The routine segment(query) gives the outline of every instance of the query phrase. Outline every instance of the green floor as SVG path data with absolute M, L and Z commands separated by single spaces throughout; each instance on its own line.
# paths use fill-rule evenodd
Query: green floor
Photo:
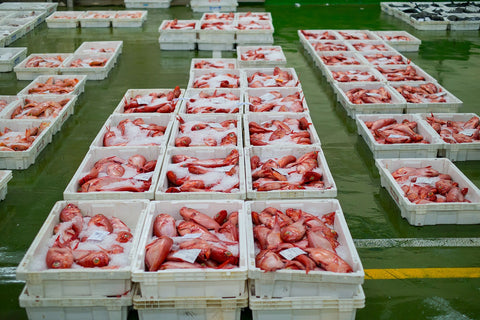
M 324 152 L 338 189 L 338 196 L 354 239 L 415 238 L 478 238 L 480 229 L 478 225 L 413 227 L 400 217 L 400 212 L 387 192 L 380 185 L 380 179 L 370 150 L 357 133 L 355 123 L 335 101 L 333 91 L 298 41 L 297 29 L 343 29 L 406 30 L 422 40 L 419 52 L 404 54 L 438 80 L 446 88 L 464 102 L 461 112 L 478 112 L 480 93 L 480 32 L 418 31 L 397 19 L 381 13 L 379 5 L 357 5 L 319 6 L 241 5 L 237 11 L 268 11 L 272 13 L 275 30 L 275 44 L 283 47 L 289 67 L 294 67 L 300 78 L 315 126 L 321 140 Z M 45 23 L 11 45 L 28 47 L 28 53 L 55 53 L 72 52 L 84 41 L 107 40 L 124 40 L 123 52 L 107 80 L 89 81 L 75 108 L 75 113 L 28 170 L 14 170 L 6 199 L 0 203 L 0 319 L 27 319 L 25 310 L 18 306 L 18 297 L 24 284 L 15 280 L 15 268 L 25 253 L 55 202 L 62 199 L 64 190 L 86 153 L 90 144 L 127 89 L 132 88 L 172 88 L 178 84 L 185 89 L 189 76 L 190 59 L 201 57 L 211 57 L 211 52 L 161 52 L 158 43 L 158 27 L 164 19 L 199 19 L 200 15 L 185 7 L 173 7 L 169 9 L 150 9 L 146 24 L 140 29 L 48 29 Z M 366 296 L 366 308 L 358 310 L 356 319 L 416 319 L 480 319 L 480 278 L 441 279 L 366 280 L 363 286 Z M 479 247 L 453 248 L 390 248 L 358 249 L 364 269 L 405 268 L 453 268 L 480 267 Z M 27 85 L 30 81 L 17 81 L 14 73 L 1 73 L 0 78 L 0 94 L 15 94 Z M 480 187 L 480 161 L 455 163 L 476 185 Z M 116 10 L 120 7 L 82 8 L 75 9 Z M 223 57 L 234 57 L 233 53 L 224 51 Z M 136 314 L 132 311 L 128 319 L 136 319 Z M 252 316 L 246 311 L 242 317 L 246 319 Z

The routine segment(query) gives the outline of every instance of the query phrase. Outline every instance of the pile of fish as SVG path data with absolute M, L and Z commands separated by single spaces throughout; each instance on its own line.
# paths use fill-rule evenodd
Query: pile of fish
M 396 68 L 397 69 L 387 68 L 383 68 L 379 66 L 375 68 L 388 80 L 386 81 L 425 81 L 425 77 L 422 76 L 417 74 L 417 70 L 412 66 L 409 65 L 404 68 L 400 69 Z
M 477 116 L 472 116 L 469 120 L 465 121 L 460 121 L 444 120 L 436 117 L 432 114 L 431 116 L 426 117 L 426 120 L 445 142 L 452 144 L 459 143 L 469 143 L 476 142 L 480 141 L 480 128 L 479 124 L 480 120 Z
M 305 117 L 299 118 L 301 119 L 287 118 L 280 120 L 276 120 L 266 121 L 259 123 L 253 121 L 249 122 L 250 143 L 255 146 L 260 146 L 276 144 L 286 144 L 292 142 L 296 144 L 312 144 L 308 129 L 311 124 Z
M 344 39 L 345 40 L 368 40 L 370 39 L 368 35 L 364 32 L 360 31 L 338 31 L 338 32 Z
M 40 82 L 35 83 L 35 85 L 27 91 L 30 94 L 67 94 L 73 92 L 75 88 L 79 81 L 77 78 L 54 79 L 53 77 L 49 77 L 44 83 Z
M 202 23 L 200 28 L 203 30 L 235 30 L 236 28 L 235 24 L 231 23 L 232 22 L 216 21 L 212 21 L 210 22 L 204 22 Z
M 133 236 L 129 227 L 120 219 L 116 217 L 107 218 L 104 214 L 97 214 L 91 217 L 83 215 L 80 208 L 70 202 L 61 211 L 59 216 L 60 222 L 54 227 L 54 234 L 50 241 L 50 245 L 45 258 L 46 264 L 48 269 L 63 269 L 83 267 L 88 268 L 98 267 L 111 269 L 118 268 L 131 248 L 131 243 Z
M 36 119 L 53 118 L 57 117 L 63 108 L 70 100 L 69 98 L 59 101 L 50 101 L 38 102 L 31 99 L 25 99 L 25 103 L 17 107 L 12 113 L 10 117 L 12 119 Z
M 353 43 L 352 46 L 358 51 L 388 51 L 389 49 L 383 44 L 379 44 L 359 43 Z
M 409 103 L 445 103 L 447 102 L 445 98 L 446 92 L 442 91 L 442 89 L 438 87 L 433 83 L 428 83 L 413 87 L 415 86 L 403 85 L 395 88 Z
M 256 72 L 247 78 L 248 87 L 252 88 L 267 87 L 293 87 L 297 86 L 298 82 L 287 70 L 283 70 L 278 67 L 275 67 L 272 74 L 267 74 L 263 72 Z
M 2 111 L 9 103 L 8 101 L 4 99 L 0 99 L 0 111 Z
M 468 192 L 468 188 L 460 188 L 457 182 L 453 181 L 451 176 L 447 174 L 441 173 L 430 166 L 420 168 L 406 167 L 399 168 L 392 173 L 393 178 L 394 178 L 404 192 L 407 199 L 411 202 L 417 204 L 441 203 L 446 202 L 471 202 L 465 198 L 465 196 Z
M 24 132 L 14 131 L 8 128 L 9 127 L 4 127 L 3 132 L 0 132 L 0 151 L 24 151 L 29 149 L 32 145 L 36 138 L 40 135 L 42 131 L 48 128 L 49 124 L 45 122 L 40 125 L 41 126 L 35 127 L 27 128 Z
M 376 142 L 382 144 L 411 143 L 422 143 L 429 144 L 429 141 L 425 140 L 423 136 L 416 132 L 417 125 L 417 121 L 409 121 L 405 119 L 399 124 L 395 118 L 384 118 L 373 121 L 365 121 L 365 124 L 372 134 Z
M 283 60 L 282 50 L 280 48 L 272 47 L 259 47 L 261 48 L 252 49 L 245 51 L 247 52 L 241 53 L 240 57 L 242 61 L 248 61 L 261 60 L 272 61 Z
M 381 88 L 368 90 L 369 89 L 356 88 L 348 90 L 346 93 L 347 98 L 354 104 L 370 104 L 385 103 L 387 104 L 392 102 L 391 94 L 383 87 L 379 87 Z
M 74 60 L 70 62 L 69 67 L 76 68 L 83 67 L 81 68 L 88 67 L 104 67 L 108 61 L 108 58 L 86 58 L 80 59 L 80 58 Z
M 237 120 L 227 120 L 220 122 L 208 121 L 185 121 L 180 117 L 176 118 L 180 121 L 179 131 L 175 139 L 175 146 L 178 147 L 201 146 L 217 146 L 230 145 L 237 146 L 237 137 L 236 133 L 237 129 Z
M 240 107 L 241 106 L 240 99 L 238 96 L 231 92 L 219 92 L 215 91 L 212 93 L 201 91 L 202 92 L 191 94 L 186 101 L 186 113 L 190 114 L 201 113 L 239 113 Z
M 101 159 L 96 162 L 88 174 L 81 178 L 78 183 L 79 187 L 78 192 L 115 192 L 119 191 L 140 192 L 145 192 L 151 187 L 152 175 L 157 163 L 156 159 L 148 161 L 143 155 L 137 154 L 130 157 L 126 160 L 117 156 L 113 156 Z
M 324 55 L 320 56 L 322 61 L 326 65 L 332 66 L 337 65 L 359 65 L 362 63 L 354 56 L 345 56 L 344 54 L 340 53 L 339 54 L 333 55 Z
M 165 93 L 152 93 L 145 95 L 137 95 L 134 97 L 124 101 L 124 113 L 170 113 L 174 112 L 177 104 L 177 100 L 181 93 L 179 85 L 172 90 Z
M 173 155 L 167 165 L 168 170 L 166 174 L 169 184 L 169 188 L 165 191 L 168 193 L 191 192 L 217 192 L 230 193 L 239 191 L 239 154 L 238 150 L 234 149 L 224 158 L 201 159 L 185 155 Z
M 315 51 L 320 51 L 318 52 L 325 51 L 350 51 L 349 47 L 345 44 L 341 43 L 325 42 L 315 42 L 317 43 L 312 43 L 312 45 Z
M 192 269 L 203 268 L 230 269 L 238 267 L 239 255 L 238 212 L 228 212 L 224 210 L 219 211 L 213 218 L 206 214 L 192 208 L 183 207 L 178 211 L 184 220 L 176 220 L 168 214 L 162 212 L 156 216 L 153 225 L 153 240 L 145 248 L 145 267 L 146 271 L 154 272 L 159 270 L 174 269 Z
M 185 29 L 183 30 L 193 29 L 195 28 L 196 22 L 192 22 L 190 21 L 186 22 L 182 21 L 178 21 L 177 19 L 174 19 L 163 26 L 162 29 L 166 30 L 170 29 L 172 30 L 176 30 Z
M 375 65 L 395 65 L 399 64 L 402 65 L 410 63 L 408 62 L 410 61 L 405 62 L 402 56 L 398 54 L 395 54 L 385 55 L 381 53 L 377 53 L 375 54 L 370 54 L 364 55 L 364 58 L 368 60 L 371 63 Z
M 107 127 L 106 132 L 103 138 L 103 147 L 120 146 L 137 146 L 160 145 L 164 144 L 166 140 L 164 136 L 166 130 L 165 126 L 158 125 L 154 123 L 146 124 L 142 118 L 137 118 L 133 120 L 127 119 L 120 121 L 116 127 Z
M 321 32 L 302 30 L 299 31 L 304 35 L 307 40 L 336 40 L 337 38 L 335 35 L 328 31 Z
M 318 151 L 311 151 L 298 158 L 292 155 L 287 155 L 281 158 L 263 157 L 263 159 L 254 154 L 250 159 L 250 165 L 252 173 L 253 189 L 257 191 L 288 190 L 312 190 L 325 189 L 325 185 L 323 179 L 323 173 L 318 162 Z
M 327 271 L 343 273 L 353 272 L 352 267 L 336 253 L 336 249 L 339 245 L 337 232 L 333 228 L 335 216 L 335 211 L 319 217 L 299 209 L 289 208 L 284 212 L 272 207 L 268 207 L 260 212 L 252 211 L 253 230 L 257 253 L 255 258 L 256 266 L 265 271 L 274 271 L 284 269 L 312 271 Z
M 271 29 L 271 25 L 270 24 L 260 23 L 256 21 L 251 21 L 247 22 L 239 22 L 236 28 L 238 30 L 262 30 Z
M 233 63 L 227 63 L 223 61 L 220 60 L 213 62 L 205 60 L 197 61 L 194 65 L 194 69 L 235 69 L 235 64 Z
M 261 96 L 249 95 L 249 111 L 252 112 L 302 112 L 307 111 L 304 107 L 303 103 L 303 99 L 300 95 L 300 91 L 288 95 L 284 95 L 278 91 L 271 91 Z
M 332 76 L 334 80 L 341 82 L 360 82 L 358 81 L 374 82 L 379 81 L 375 75 L 369 71 L 355 70 L 352 70 L 348 71 L 331 71 Z
M 34 56 L 28 60 L 25 65 L 26 68 L 48 68 L 59 67 L 62 63 L 64 61 L 63 57 L 59 56 L 53 57 L 48 57 Z

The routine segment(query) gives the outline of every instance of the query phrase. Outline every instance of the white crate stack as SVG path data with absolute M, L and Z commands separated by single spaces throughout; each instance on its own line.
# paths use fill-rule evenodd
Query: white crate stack
M 150 202 L 139 200 L 105 201 L 59 201 L 55 204 L 29 249 L 17 268 L 17 278 L 25 281 L 26 285 L 19 298 L 20 306 L 26 308 L 29 319 L 83 319 L 87 318 L 96 319 L 127 319 L 128 309 L 132 304 L 133 289 L 131 279 L 131 268 L 134 262 L 136 250 L 140 239 L 145 217 Z M 46 256 L 48 248 L 53 244 L 54 228 L 59 223 L 60 212 L 70 203 L 78 206 L 82 215 L 91 217 L 98 214 L 102 214 L 109 219 L 113 217 L 120 219 L 129 228 L 132 235 L 131 245 L 126 247 L 123 258 L 111 259 L 109 263 L 117 264 L 116 268 L 111 269 L 89 268 L 78 267 L 69 269 L 48 269 L 46 262 Z
M 148 9 L 153 8 L 151 9 L 162 8 L 169 8 L 171 3 L 171 0 L 126 0 L 124 1 L 126 9 L 139 9 L 143 8 L 144 9 Z
M 118 58 L 122 50 L 123 41 L 90 41 L 82 43 L 74 53 L 57 53 L 31 54 L 13 68 L 19 80 L 32 80 L 41 75 L 87 75 L 88 80 L 102 80 L 106 78 L 111 70 L 115 65 Z
M 191 0 L 190 3 L 193 12 L 229 12 L 236 11 L 238 4 L 237 0 Z
M 381 113 L 455 112 L 463 105 L 460 100 L 440 86 L 435 79 L 398 52 L 397 50 L 411 51 L 418 50 L 421 41 L 405 31 L 380 31 L 374 32 L 367 30 L 298 30 L 299 38 L 305 49 L 312 57 L 314 61 L 331 84 L 339 102 L 345 109 L 348 115 L 353 118 L 358 114 Z M 417 87 L 421 85 L 430 84 L 436 87 L 438 97 L 445 97 L 444 101 L 432 102 L 428 99 L 419 100 L 415 103 L 406 101 L 404 96 L 400 94 L 401 90 L 397 90 L 402 84 Z M 378 88 L 388 92 L 382 101 L 354 98 L 353 93 L 360 90 L 368 90 L 367 95 L 374 97 L 379 96 Z
M 271 45 L 274 41 L 273 37 L 274 29 L 270 12 L 261 12 L 235 13 L 230 10 L 220 10 L 221 12 L 215 11 L 213 12 L 204 12 L 200 20 L 164 20 L 159 28 L 160 35 L 159 40 L 160 50 L 191 50 L 220 51 L 234 51 L 236 46 L 263 45 Z
M 455 2 L 438 2 L 427 4 L 428 3 L 413 6 L 413 4 L 408 2 L 381 2 L 382 11 L 388 14 L 396 17 L 411 25 L 418 30 L 433 30 L 437 31 L 448 30 L 479 30 L 480 26 L 480 10 L 477 4 L 466 2 Z

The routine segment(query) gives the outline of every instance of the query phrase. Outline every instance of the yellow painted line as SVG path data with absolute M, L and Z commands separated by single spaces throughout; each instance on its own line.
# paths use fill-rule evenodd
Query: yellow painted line
M 480 268 L 404 268 L 400 269 L 365 269 L 365 280 L 372 279 L 396 279 L 431 278 L 480 278 Z

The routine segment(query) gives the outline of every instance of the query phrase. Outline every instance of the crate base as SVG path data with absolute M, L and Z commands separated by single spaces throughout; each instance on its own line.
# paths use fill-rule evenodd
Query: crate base
M 159 42 L 160 48 L 162 50 L 166 50 L 173 51 L 177 50 L 188 51 L 196 50 L 196 43 L 176 42 Z
M 216 43 L 202 42 L 198 42 L 198 50 L 203 51 L 231 51 L 235 50 L 235 44 L 233 43 Z

